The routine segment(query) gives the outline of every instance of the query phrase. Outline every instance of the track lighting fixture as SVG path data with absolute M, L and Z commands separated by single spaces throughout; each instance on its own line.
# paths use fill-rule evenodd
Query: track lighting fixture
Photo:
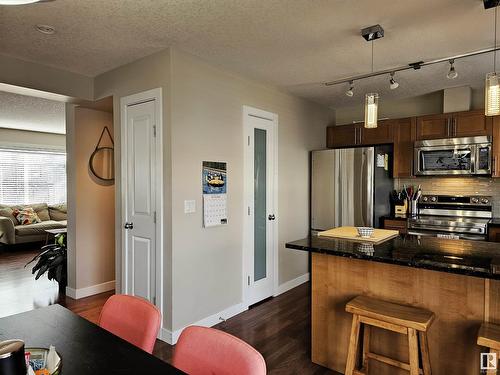
M 394 77 L 395 73 L 391 71 L 390 76 L 391 77 L 389 83 L 390 81 L 390 89 L 393 90 L 398 88 L 399 87 L 399 83 L 396 81 L 395 81 Z
M 447 74 L 447 78 L 450 79 L 454 79 L 458 77 L 458 74 L 455 69 L 454 64 L 454 59 L 451 59 L 449 60 L 450 68 Z
M 354 93 L 353 88 L 354 90 L 354 81 L 349 81 L 349 85 L 350 85 L 348 90 L 345 92 L 346 96 L 351 97 L 353 97 Z

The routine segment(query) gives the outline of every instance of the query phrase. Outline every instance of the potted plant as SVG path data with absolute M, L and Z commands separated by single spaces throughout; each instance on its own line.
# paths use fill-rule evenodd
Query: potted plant
M 34 257 L 31 261 L 27 263 L 25 267 L 33 262 L 38 261 L 32 269 L 32 274 L 36 273 L 35 280 L 38 280 L 41 276 L 47 272 L 48 280 L 56 280 L 59 284 L 59 290 L 65 290 L 67 283 L 67 248 L 66 233 L 60 233 L 55 236 L 55 243 L 44 246 L 41 249 L 41 253 Z

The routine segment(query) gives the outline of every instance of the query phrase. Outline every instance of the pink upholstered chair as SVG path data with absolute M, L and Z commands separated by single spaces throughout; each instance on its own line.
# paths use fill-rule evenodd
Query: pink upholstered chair
M 177 368 L 185 372 L 190 375 L 266 375 L 266 366 L 265 361 L 261 354 L 247 343 L 227 333 L 216 329 L 196 326 L 190 326 L 183 330 L 175 347 L 173 358 L 173 365 Z
M 152 353 L 156 338 L 159 330 L 161 319 L 161 315 L 159 311 L 156 307 L 146 300 L 138 297 L 127 295 L 113 295 L 107 300 L 102 309 L 99 320 L 99 325 L 103 328 L 147 352 Z

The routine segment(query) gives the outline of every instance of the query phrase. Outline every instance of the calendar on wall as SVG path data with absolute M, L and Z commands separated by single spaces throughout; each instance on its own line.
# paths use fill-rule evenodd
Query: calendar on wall
M 204 227 L 209 227 L 227 224 L 227 163 L 223 162 L 219 162 L 203 161 L 202 166 L 203 205 L 203 223 Z

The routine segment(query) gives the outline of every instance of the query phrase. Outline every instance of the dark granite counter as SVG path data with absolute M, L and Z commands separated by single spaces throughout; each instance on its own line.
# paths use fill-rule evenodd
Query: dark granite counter
M 409 235 L 397 237 L 378 245 L 320 237 L 312 237 L 286 243 L 286 248 L 311 252 L 324 253 L 334 256 L 346 257 L 376 262 L 381 262 L 417 268 L 422 268 L 439 271 L 500 280 L 500 243 L 477 241 L 440 239 L 435 237 L 424 237 Z

